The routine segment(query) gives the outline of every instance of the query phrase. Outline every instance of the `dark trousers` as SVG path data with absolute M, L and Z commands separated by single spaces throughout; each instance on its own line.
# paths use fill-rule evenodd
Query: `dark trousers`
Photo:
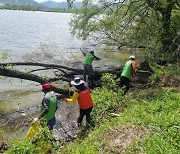
M 50 129 L 48 130 L 53 130 L 53 128 L 56 123 L 56 118 L 55 117 L 47 121 L 47 127 Z
M 78 124 L 81 124 L 84 116 L 86 115 L 86 123 L 89 124 L 90 124 L 91 118 L 90 114 L 92 110 L 93 106 L 87 109 L 81 109 L 80 107 L 80 112 L 77 122 L 78 120 Z
M 86 64 L 84 64 L 84 79 L 87 83 L 87 77 L 88 75 L 88 79 L 91 81 L 89 82 L 93 82 L 94 74 L 93 73 L 93 69 L 92 65 Z
M 130 87 L 130 79 L 126 77 L 122 76 L 121 77 L 121 87 L 124 87 L 124 96 L 125 94 L 129 89 Z

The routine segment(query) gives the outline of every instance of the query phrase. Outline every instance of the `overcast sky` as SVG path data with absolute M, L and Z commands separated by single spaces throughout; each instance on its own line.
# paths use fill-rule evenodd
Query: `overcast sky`
M 66 0 L 52 0 L 50 1 L 61 2 L 66 2 Z M 40 2 L 49 1 L 51 0 L 35 0 L 33 1 Z M 81 0 L 74 0 L 77 1 L 83 1 Z

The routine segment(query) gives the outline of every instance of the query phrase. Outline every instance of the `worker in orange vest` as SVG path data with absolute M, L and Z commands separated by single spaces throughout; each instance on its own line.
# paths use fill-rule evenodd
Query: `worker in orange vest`
M 72 103 L 76 102 L 77 99 L 79 107 L 80 108 L 79 111 L 79 116 L 77 120 L 78 124 L 78 126 L 82 123 L 83 117 L 86 116 L 86 124 L 89 125 L 91 121 L 91 117 L 90 114 L 93 108 L 93 102 L 90 92 L 90 90 L 87 83 L 79 78 L 80 77 L 76 77 L 75 76 L 74 81 L 71 81 L 71 85 L 72 85 L 74 90 L 74 94 L 73 94 L 72 98 L 68 99 L 67 100 L 68 103 Z

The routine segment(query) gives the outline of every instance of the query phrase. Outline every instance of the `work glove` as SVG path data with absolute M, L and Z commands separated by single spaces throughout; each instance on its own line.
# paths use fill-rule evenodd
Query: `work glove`
M 68 99 L 65 99 L 65 102 L 68 103 Z
M 39 120 L 38 117 L 37 117 L 33 119 L 33 123 L 37 122 Z

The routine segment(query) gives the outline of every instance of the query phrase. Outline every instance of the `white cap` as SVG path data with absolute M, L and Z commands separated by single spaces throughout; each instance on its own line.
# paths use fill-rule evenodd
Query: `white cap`
M 136 56 L 132 55 L 128 58 L 131 59 L 135 59 L 135 57 Z

